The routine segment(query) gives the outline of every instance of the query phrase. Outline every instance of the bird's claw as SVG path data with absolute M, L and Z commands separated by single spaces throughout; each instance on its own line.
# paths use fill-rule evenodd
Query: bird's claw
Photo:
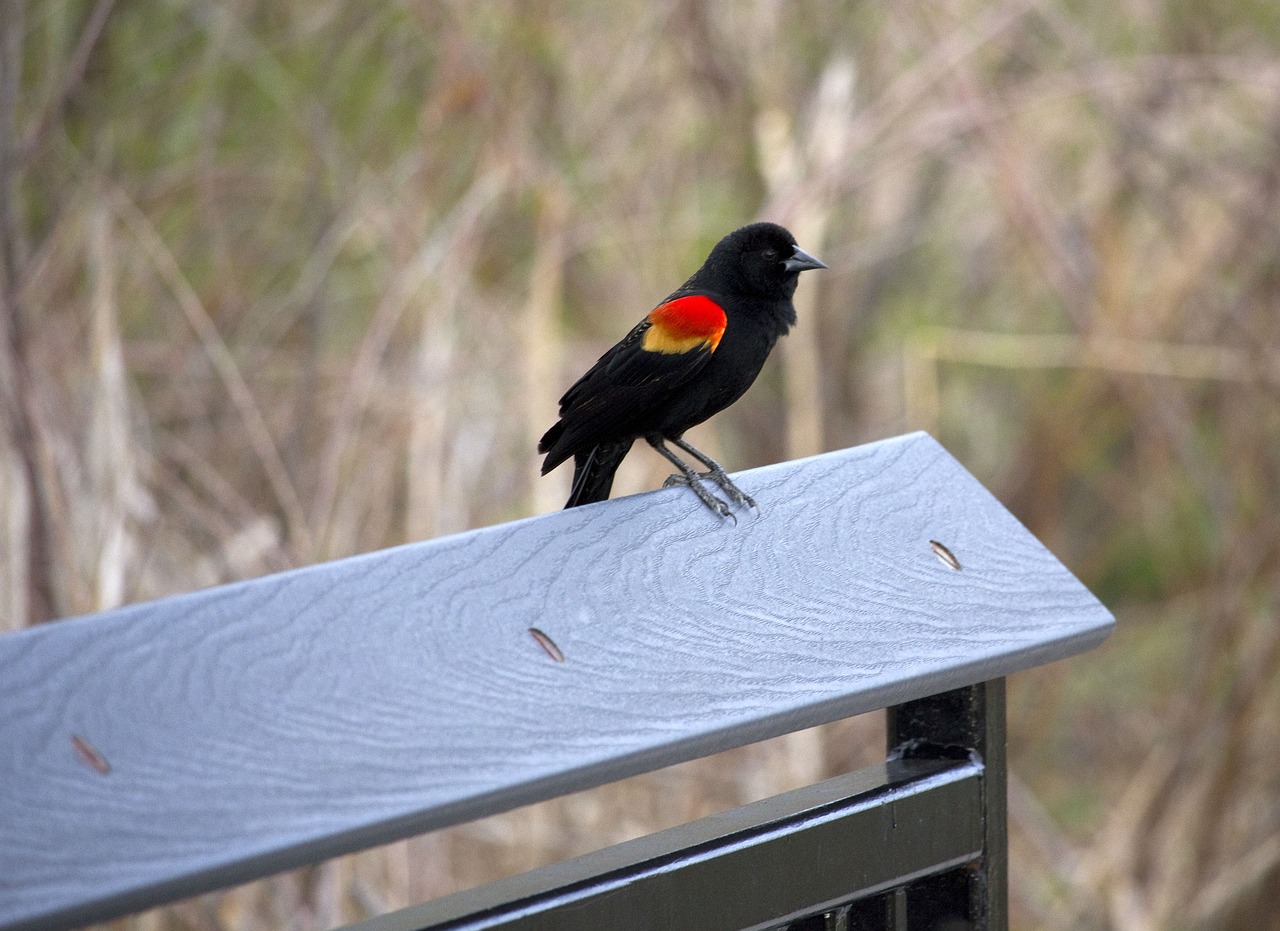
M 703 504 L 722 518 L 728 518 L 736 524 L 737 520 L 727 503 L 707 491 L 700 482 L 682 474 L 677 473 L 668 476 L 662 487 L 689 486 L 695 493 Z M 756 504 L 751 498 L 743 493 L 725 477 L 728 487 L 721 483 L 714 474 L 710 473 L 697 473 L 698 479 L 711 479 L 723 488 L 735 503 L 756 509 Z
M 727 493 L 735 504 L 749 508 L 754 511 L 759 512 L 759 508 L 756 502 L 752 497 L 741 490 L 728 476 L 723 470 L 713 470 L 702 473 L 697 473 L 700 479 L 712 481 Z M 687 485 L 691 482 L 686 476 L 677 473 L 669 476 L 664 483 L 664 487 L 673 487 L 677 485 Z
M 747 507 L 754 511 L 758 512 L 758 507 L 754 499 L 741 490 L 722 470 L 714 470 L 705 474 L 707 477 L 716 482 L 730 497 L 738 505 Z

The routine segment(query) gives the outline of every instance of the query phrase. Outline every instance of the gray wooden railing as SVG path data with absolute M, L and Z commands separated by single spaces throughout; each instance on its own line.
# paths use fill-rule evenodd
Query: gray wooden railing
M 0 636 L 0 929 L 73 927 L 874 709 L 889 708 L 888 763 L 565 863 L 374 920 L 376 928 L 927 928 L 952 919 L 999 929 L 1004 922 L 1004 675 L 1092 648 L 1112 629 L 1111 615 L 933 439 L 917 434 L 739 475 L 762 509 L 725 523 L 676 487 Z

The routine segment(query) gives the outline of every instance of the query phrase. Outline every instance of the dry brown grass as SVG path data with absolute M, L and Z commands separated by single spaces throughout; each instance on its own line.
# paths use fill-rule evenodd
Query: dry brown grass
M 0 630 L 554 509 L 566 478 L 537 479 L 533 444 L 564 385 L 695 265 L 719 234 L 760 214 L 787 223 L 833 268 L 801 288 L 801 324 L 751 395 L 694 438 L 739 468 L 928 426 L 1119 614 L 1111 644 L 1089 657 L 1014 678 L 1010 691 L 1015 927 L 1096 928 L 1280 928 L 1280 773 L 1271 758 L 1280 733 L 1280 261 L 1280 19 L 1271 5 L 1024 0 L 887 4 L 468 4 L 8 2 L 0 19 L 0 320 Z M 145 929 L 321 928 L 673 823 L 867 761 L 880 751 L 875 721 L 785 739 L 122 921 Z M 659 484 L 663 463 L 638 452 L 618 480 L 621 494 Z

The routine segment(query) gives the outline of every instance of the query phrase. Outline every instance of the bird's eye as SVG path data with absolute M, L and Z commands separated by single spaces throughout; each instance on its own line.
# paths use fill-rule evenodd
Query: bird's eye
M 763 253 L 763 256 L 766 260 L 771 262 L 776 260 L 778 258 L 778 254 L 776 250 L 768 247 Z

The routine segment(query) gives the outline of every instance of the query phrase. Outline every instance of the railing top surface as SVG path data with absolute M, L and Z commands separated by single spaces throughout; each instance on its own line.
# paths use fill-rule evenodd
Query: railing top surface
M 1114 622 L 1097 600 L 932 438 L 912 435 L 741 474 L 739 483 L 761 503 L 761 513 L 725 523 L 676 487 L 0 636 L 0 928 L 46 919 L 62 925 L 93 920 L 465 820 L 1073 655 L 1100 643 Z M 935 555 L 930 540 L 945 543 L 962 568 L 951 568 Z M 565 656 L 558 662 L 529 633 L 543 630 Z

